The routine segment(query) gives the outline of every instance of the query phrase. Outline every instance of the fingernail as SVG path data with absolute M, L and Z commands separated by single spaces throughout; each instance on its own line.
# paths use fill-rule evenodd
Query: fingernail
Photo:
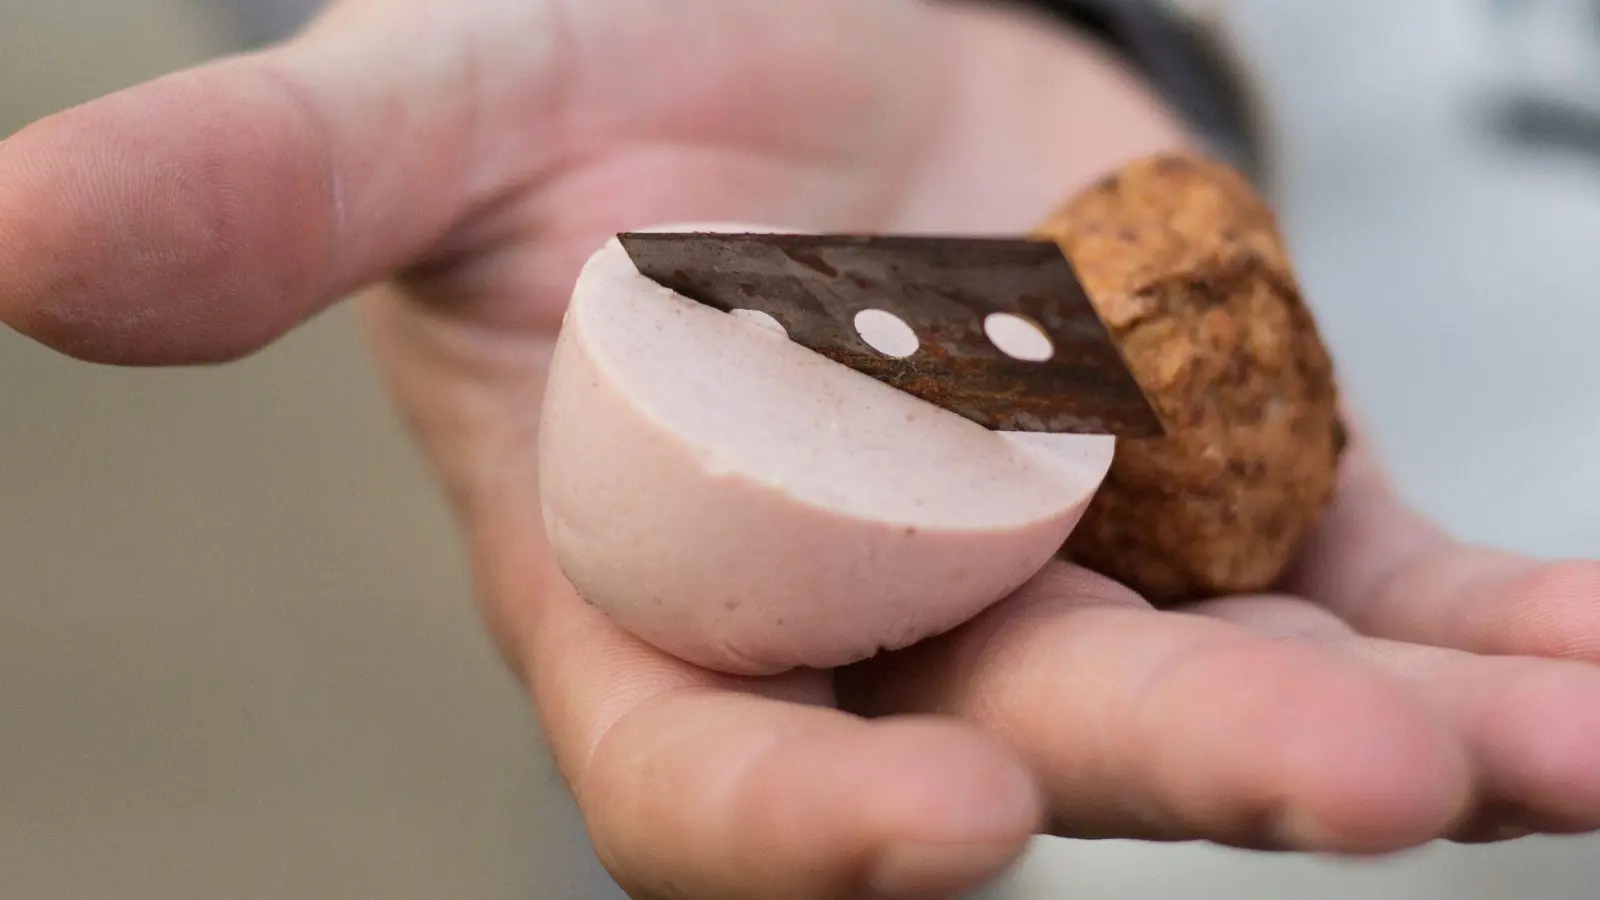
M 1498 842 L 1512 841 L 1532 836 L 1537 833 L 1535 829 L 1521 825 L 1511 824 L 1500 824 L 1494 830 L 1493 841 Z
M 1470 845 L 1500 843 L 1518 840 L 1532 836 L 1538 833 L 1537 829 L 1509 822 L 1493 822 L 1477 824 L 1451 836 L 1450 840 L 1458 843 Z
M 891 846 L 880 856 L 867 878 L 866 886 L 873 896 L 891 900 L 945 896 L 981 887 L 1001 875 L 1012 866 L 1025 848 L 1014 843 L 917 843 L 907 842 Z
M 1273 830 L 1279 845 L 1289 849 L 1307 851 L 1319 851 L 1339 844 L 1337 836 L 1307 811 L 1298 807 L 1290 807 L 1275 821 Z

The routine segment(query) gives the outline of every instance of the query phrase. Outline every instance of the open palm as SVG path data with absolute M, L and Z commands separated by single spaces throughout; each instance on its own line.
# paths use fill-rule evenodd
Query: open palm
M 0 317 L 23 332 L 85 360 L 137 365 L 218 362 L 254 351 L 340 297 L 361 290 L 384 371 L 460 515 L 491 630 L 533 696 L 548 739 L 613 874 L 640 897 L 942 896 L 992 876 L 1016 858 L 1029 834 L 1213 840 L 1262 848 L 1360 852 L 1396 849 L 1438 837 L 1482 839 L 1600 827 L 1600 602 L 1600 566 L 1542 563 L 1458 545 L 1402 507 L 1358 437 L 1336 503 L 1285 592 L 1159 613 L 1121 586 L 1063 563 L 957 632 L 844 671 L 743 680 L 695 669 L 638 644 L 582 603 L 553 567 L 542 537 L 533 454 L 545 361 L 578 265 L 612 232 L 669 221 L 736 221 L 808 229 L 1023 231 L 1105 168 L 1182 142 L 1177 128 L 1132 82 L 1071 37 L 1016 13 L 906 0 L 589 0 L 347 0 L 291 44 L 172 76 L 50 118 L 0 144 Z

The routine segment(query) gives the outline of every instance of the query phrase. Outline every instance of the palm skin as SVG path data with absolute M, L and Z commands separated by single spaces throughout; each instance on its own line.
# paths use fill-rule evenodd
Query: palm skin
M 584 812 L 600 856 L 637 897 L 940 897 L 987 880 L 1016 859 L 1030 834 L 1212 841 L 1279 850 L 1381 853 L 1441 837 L 1478 840 L 1600 827 L 1600 583 L 1591 562 L 1544 563 L 1459 545 L 1404 508 L 1361 439 L 1354 443 L 1337 501 L 1283 592 L 1161 612 L 1107 579 L 1061 564 L 957 632 L 843 671 L 744 680 L 695 669 L 635 642 L 581 602 L 553 567 L 542 538 L 533 454 L 545 360 L 578 264 L 612 232 L 669 221 L 737 221 L 822 230 L 1022 231 L 1105 168 L 1184 141 L 1178 127 L 1130 80 L 1069 35 L 1012 11 L 910 0 L 765 0 L 347 0 L 290 44 L 162 79 L 44 120 L 0 144 L 0 319 L 86 361 L 141 365 L 219 362 L 248 353 L 359 288 L 382 369 L 460 517 L 490 630 L 531 693 L 548 741 Z

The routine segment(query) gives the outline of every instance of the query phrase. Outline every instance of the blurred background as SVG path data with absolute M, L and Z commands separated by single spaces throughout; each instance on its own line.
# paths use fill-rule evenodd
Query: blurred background
M 205 372 L 139 372 L 82 367 L 0 332 L 0 898 L 22 898 L 470 897 L 491 900 L 621 897 L 599 874 L 517 689 L 501 669 L 474 616 L 464 566 L 448 518 L 381 393 L 350 314 L 336 310 L 251 361 Z M 1600 313 L 1600 5 L 1589 0 L 1226 0 L 1202 3 L 1250 74 L 1270 151 L 1266 176 L 1347 386 L 1369 417 L 1411 500 L 1467 537 L 1541 554 L 1600 556 L 1600 394 L 1594 349 Z M 1594 898 L 1600 875 L 1600 844 L 1589 839 L 1533 840 L 1483 850 L 1436 846 L 1388 860 L 1350 863 L 1184 847 L 1043 841 L 1001 892 L 1007 898 Z M 0 136 L 59 108 L 289 30 L 312 5 L 306 0 L 0 0 Z

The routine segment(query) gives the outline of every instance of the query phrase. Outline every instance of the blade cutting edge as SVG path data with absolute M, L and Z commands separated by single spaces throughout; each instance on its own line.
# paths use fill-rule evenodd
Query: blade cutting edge
M 1048 240 L 1023 238 L 771 233 L 629 232 L 617 236 L 641 274 L 689 299 L 726 312 L 745 308 L 772 315 L 796 342 L 839 363 L 994 430 L 1110 434 L 1125 438 L 1161 437 L 1166 430 L 1060 247 Z M 1017 317 L 1038 328 L 1050 341 L 1051 355 L 1045 360 L 1012 358 L 995 345 L 984 326 L 995 315 Z M 866 343 L 854 322 L 866 309 L 887 312 L 909 326 L 918 338 L 917 350 L 905 357 L 888 356 Z

